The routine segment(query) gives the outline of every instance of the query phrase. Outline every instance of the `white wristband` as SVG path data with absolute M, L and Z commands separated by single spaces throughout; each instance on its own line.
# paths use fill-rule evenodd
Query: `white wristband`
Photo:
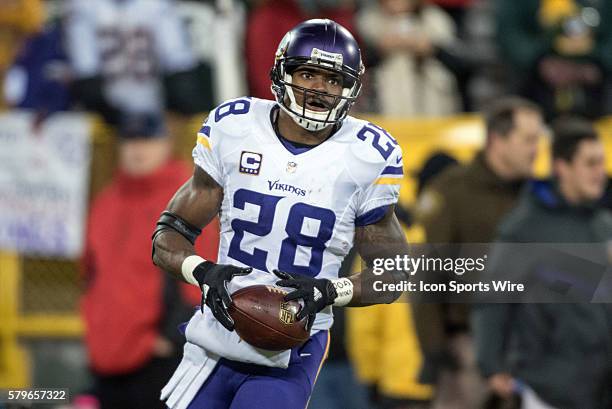
M 352 300 L 353 296 L 353 284 L 350 279 L 346 278 L 341 278 L 339 279 L 335 279 L 331 281 L 335 288 L 337 293 L 337 297 L 332 305 L 336 306 L 344 306 L 348 304 Z
M 201 257 L 197 255 L 192 255 L 187 257 L 186 257 L 182 263 L 181 267 L 181 271 L 184 278 L 188 283 L 195 285 L 199 287 L 199 283 L 198 282 L 193 275 L 193 272 L 196 267 L 203 262 L 207 261 Z

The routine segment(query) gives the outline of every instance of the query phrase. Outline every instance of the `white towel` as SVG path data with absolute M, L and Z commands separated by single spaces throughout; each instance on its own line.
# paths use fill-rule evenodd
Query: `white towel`
M 207 354 L 205 350 L 197 346 L 187 342 L 184 347 L 184 354 L 181 362 L 168 382 L 162 390 L 160 399 L 166 402 L 167 406 L 172 409 L 186 409 L 208 377 L 212 372 L 218 362 L 220 357 L 211 354 Z
M 223 357 L 230 360 L 278 368 L 287 368 L 290 360 L 291 350 L 280 351 L 269 351 L 256 348 L 241 340 L 235 331 L 229 332 L 216 320 L 209 309 L 205 308 L 203 314 L 198 310 L 190 321 L 185 334 L 187 339 L 182 360 L 171 378 L 161 392 L 161 400 L 165 400 L 168 407 L 172 409 L 186 409 L 217 364 L 220 358 Z
M 292 350 L 278 351 L 269 351 L 256 348 L 241 339 L 235 331 L 227 331 L 214 317 L 210 309 L 204 308 L 204 314 L 198 310 L 187 326 L 186 333 L 186 337 L 187 341 L 199 346 L 209 352 L 230 360 L 272 367 L 287 368 Z

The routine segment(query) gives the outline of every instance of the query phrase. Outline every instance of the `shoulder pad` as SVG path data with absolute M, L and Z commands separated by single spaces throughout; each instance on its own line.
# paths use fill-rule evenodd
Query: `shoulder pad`
M 347 125 L 351 128 L 346 130 L 351 133 L 353 139 L 350 150 L 351 174 L 358 179 L 358 183 L 370 184 L 384 173 L 392 173 L 392 176 L 403 175 L 403 170 L 402 166 L 403 160 L 401 148 L 395 139 L 386 131 L 382 128 L 374 124 L 364 121 L 351 118 L 352 119 Z
M 254 98 L 246 97 L 227 100 L 211 111 L 198 132 L 198 142 L 208 142 L 212 146 L 227 140 L 245 137 L 252 123 L 258 117 L 257 113 L 265 108 L 265 101 Z M 206 141 L 201 139 L 206 137 Z

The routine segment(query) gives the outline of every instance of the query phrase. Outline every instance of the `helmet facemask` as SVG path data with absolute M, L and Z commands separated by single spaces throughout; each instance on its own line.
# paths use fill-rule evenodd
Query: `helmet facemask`
M 345 118 L 360 92 L 361 88 L 360 73 L 352 73 L 350 69 L 342 64 L 342 55 L 321 51 L 315 48 L 310 58 L 299 57 L 287 58 L 278 55 L 271 73 L 272 81 L 272 90 L 280 107 L 299 125 L 308 131 L 317 131 L 339 123 Z M 341 74 L 343 87 L 340 95 L 335 95 L 324 92 L 306 88 L 293 84 L 293 73 L 297 68 L 307 65 Z M 306 108 L 306 101 L 310 98 L 316 98 L 330 107 L 324 111 L 317 111 Z M 303 106 L 299 105 L 296 98 L 296 92 L 303 93 Z

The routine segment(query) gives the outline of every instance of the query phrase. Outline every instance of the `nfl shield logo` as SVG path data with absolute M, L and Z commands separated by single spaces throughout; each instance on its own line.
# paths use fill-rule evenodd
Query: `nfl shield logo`
M 295 173 L 295 172 L 297 169 L 297 163 L 293 162 L 289 162 L 287 163 L 286 172 L 291 173 Z
M 281 303 L 279 313 L 279 320 L 284 324 L 289 325 L 295 322 L 296 308 L 293 306 L 289 305 L 289 303 Z

